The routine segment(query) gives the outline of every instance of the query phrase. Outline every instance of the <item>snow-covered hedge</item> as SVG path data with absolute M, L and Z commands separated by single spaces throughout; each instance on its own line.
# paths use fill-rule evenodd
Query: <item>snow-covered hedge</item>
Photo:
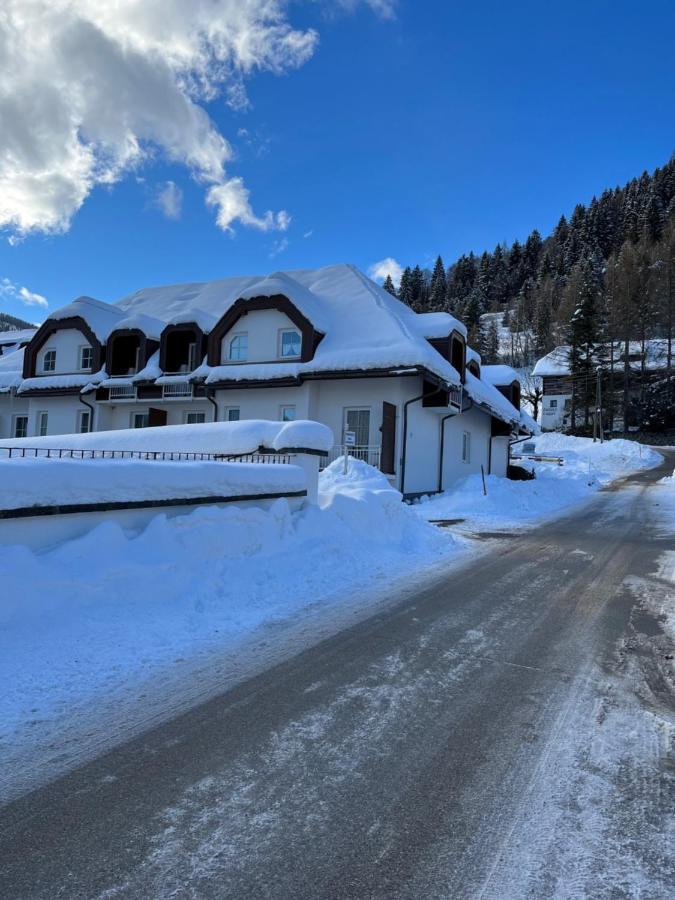
M 328 451 L 334 443 L 331 429 L 320 423 L 304 420 L 285 422 L 262 420 L 245 420 L 237 422 L 223 422 L 130 429 L 80 434 L 72 434 L 4 440 L 2 447 L 42 447 L 46 448 L 191 452 L 234 455 L 251 453 L 262 447 L 273 450 L 304 448 L 320 452 Z

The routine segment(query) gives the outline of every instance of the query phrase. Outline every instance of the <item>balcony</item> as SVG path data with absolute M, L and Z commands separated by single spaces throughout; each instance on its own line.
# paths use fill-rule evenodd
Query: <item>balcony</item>
M 137 388 L 133 385 L 122 384 L 124 385 L 114 385 L 109 388 L 109 401 L 134 401 L 137 397 Z
M 188 399 L 193 397 L 193 388 L 192 384 L 181 382 L 163 385 L 162 394 L 162 399 L 166 400 L 179 399 Z

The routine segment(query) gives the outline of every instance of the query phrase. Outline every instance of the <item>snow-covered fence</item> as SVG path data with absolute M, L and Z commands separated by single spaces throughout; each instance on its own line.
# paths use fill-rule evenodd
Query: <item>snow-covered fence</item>
M 218 423 L 77 435 L 68 435 L 8 441 L 0 449 L 0 543 L 25 543 L 37 550 L 87 531 L 103 520 L 114 520 L 126 528 L 141 529 L 159 510 L 171 516 L 205 505 L 232 503 L 265 507 L 283 497 L 294 507 L 317 500 L 319 463 L 332 443 L 331 430 L 311 422 L 284 423 L 252 421 L 236 423 Z M 297 439 L 304 446 L 283 446 Z

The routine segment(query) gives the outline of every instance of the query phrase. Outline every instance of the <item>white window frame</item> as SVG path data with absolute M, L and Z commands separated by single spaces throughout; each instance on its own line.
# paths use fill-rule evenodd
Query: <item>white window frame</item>
M 237 332 L 230 335 L 227 339 L 227 363 L 243 363 L 248 361 L 248 332 Z M 239 338 L 246 338 L 246 355 L 242 358 L 238 358 L 232 357 L 232 343 Z
M 48 411 L 44 410 L 39 410 L 36 415 L 36 436 L 42 437 L 48 435 Z M 43 422 L 43 417 L 44 419 L 44 425 Z
M 93 348 L 89 345 L 83 345 L 79 347 L 79 358 L 78 363 L 80 371 L 89 372 L 92 370 L 93 362 Z M 88 350 L 91 357 L 91 361 L 89 365 L 83 365 L 83 354 Z
M 184 424 L 201 424 L 206 422 L 206 413 L 201 410 L 186 410 L 184 413 Z M 189 421 L 190 417 L 198 417 L 201 416 L 201 418 L 194 422 Z
M 297 328 L 284 328 L 279 330 L 278 339 L 278 358 L 283 360 L 288 359 L 299 359 L 302 354 L 302 335 Z M 297 354 L 289 355 L 283 355 L 283 337 L 287 334 L 292 334 L 298 337 L 299 345 L 299 351 Z
M 52 347 L 45 350 L 42 360 L 42 366 L 41 368 L 42 372 L 49 373 L 55 372 L 56 368 L 57 353 L 55 348 Z M 51 367 L 47 367 L 47 357 L 51 354 L 53 354 L 53 364 Z
M 224 408 L 224 413 L 225 421 L 241 421 L 241 408 L 238 406 L 229 406 Z M 230 419 L 230 413 L 234 412 L 238 413 L 237 418 Z
M 92 429 L 92 414 L 90 409 L 86 409 L 84 410 L 78 410 L 77 415 L 77 433 L 82 434 L 91 433 Z M 87 429 L 83 431 L 82 424 L 86 417 L 88 424 Z
M 15 414 L 12 418 L 12 434 L 14 438 L 20 438 L 28 436 L 28 414 Z M 18 424 L 21 419 L 23 422 L 23 428 L 24 434 L 19 435 L 17 432 Z
M 471 460 L 471 432 L 467 431 L 462 431 L 462 442 L 461 457 L 463 463 L 469 464 Z
M 295 404 L 285 404 L 279 406 L 279 421 L 286 422 L 295 421 L 296 419 L 297 408 Z M 293 417 L 289 419 L 284 419 L 284 412 L 292 409 L 293 413 Z
M 196 342 L 191 342 L 188 346 L 188 371 L 191 372 L 197 367 L 197 347 Z
M 149 410 L 137 410 L 130 413 L 130 428 L 134 429 L 139 428 L 148 427 L 149 423 Z M 143 416 L 146 420 L 146 424 L 139 426 L 134 424 L 136 416 Z

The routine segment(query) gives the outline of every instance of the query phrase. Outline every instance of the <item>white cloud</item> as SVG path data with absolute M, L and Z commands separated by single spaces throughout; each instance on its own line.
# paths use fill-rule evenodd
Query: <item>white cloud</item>
M 303 238 L 307 239 L 313 236 L 314 230 L 312 229 L 307 230 L 309 231 L 304 232 L 303 237 Z
M 369 267 L 368 274 L 370 278 L 379 281 L 384 281 L 389 274 L 397 288 L 399 286 L 401 277 L 403 272 L 403 268 L 393 257 L 387 257 L 373 264 Z
M 0 297 L 6 297 L 19 300 L 28 306 L 39 306 L 45 308 L 49 305 L 45 297 L 28 289 L 25 286 L 19 287 L 13 283 L 10 279 L 5 277 L 0 280 Z
M 312 29 L 296 30 L 286 21 L 286 0 L 119 0 L 112 4 L 96 0 L 3 0 L 0 16 L 0 223 L 16 237 L 35 231 L 66 232 L 74 215 L 97 184 L 111 184 L 159 153 L 171 161 L 184 164 L 198 181 L 206 184 L 208 203 L 216 208 L 217 223 L 230 232 L 235 221 L 264 230 L 289 227 L 287 213 L 254 214 L 241 179 L 227 176 L 224 165 L 232 158 L 231 146 L 199 104 L 223 95 L 232 107 L 246 107 L 244 79 L 257 69 L 279 73 L 306 63 L 316 49 L 318 36 Z
M 283 237 L 273 242 L 272 248 L 269 254 L 270 259 L 274 258 L 285 251 L 288 247 L 290 242 L 287 237 Z
M 264 231 L 275 230 L 286 231 L 290 224 L 291 217 L 285 210 L 275 213 L 268 211 L 261 216 L 257 216 L 252 209 L 249 199 L 249 192 L 240 176 L 211 187 L 208 191 L 206 200 L 207 205 L 216 207 L 217 211 L 216 220 L 219 227 L 228 232 L 233 232 L 232 226 L 235 221 L 239 221 L 244 225 Z
M 166 218 L 173 220 L 180 219 L 182 212 L 182 207 L 183 193 L 180 187 L 172 181 L 167 181 L 160 185 L 157 191 L 155 201 L 157 206 Z
M 363 0 L 364 4 L 368 7 L 381 18 L 385 20 L 392 20 L 396 18 L 396 8 L 398 4 L 398 0 Z M 339 9 L 351 13 L 361 4 L 361 0 L 334 0 L 335 6 Z

